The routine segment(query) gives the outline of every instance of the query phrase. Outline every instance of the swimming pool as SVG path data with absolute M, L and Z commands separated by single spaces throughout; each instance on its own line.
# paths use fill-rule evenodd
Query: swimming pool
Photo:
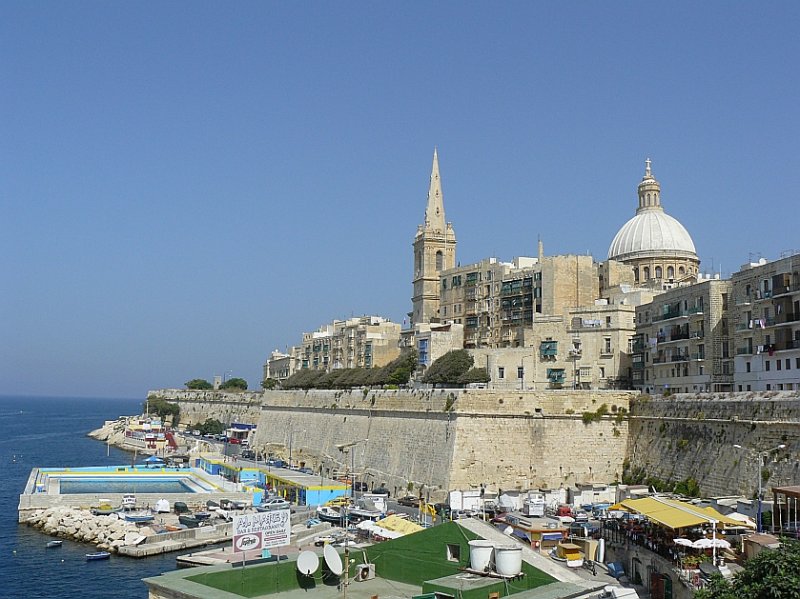
M 56 469 L 45 468 L 38 471 L 34 493 L 42 493 L 66 495 L 99 494 L 168 494 L 207 493 L 219 490 L 216 485 L 200 473 L 184 468 L 162 468 L 128 467 L 109 467 Z
M 78 479 L 60 478 L 59 494 L 85 494 L 108 493 L 192 493 L 199 492 L 196 485 L 191 484 L 187 478 L 149 480 L 141 478 L 116 478 L 88 479 Z

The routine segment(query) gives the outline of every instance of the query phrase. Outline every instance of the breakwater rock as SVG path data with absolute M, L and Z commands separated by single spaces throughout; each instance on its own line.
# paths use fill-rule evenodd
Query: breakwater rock
M 38 511 L 25 520 L 27 524 L 40 529 L 46 534 L 76 541 L 94 544 L 100 549 L 118 553 L 120 547 L 135 544 L 141 541 L 141 537 L 151 536 L 157 533 L 148 527 L 139 527 L 134 523 L 121 520 L 115 514 L 96 516 L 89 511 L 70 507 L 58 506 Z

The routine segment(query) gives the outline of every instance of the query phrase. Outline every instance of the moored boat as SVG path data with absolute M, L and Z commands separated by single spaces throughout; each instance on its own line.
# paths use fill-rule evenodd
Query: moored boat
M 198 528 L 203 520 L 199 519 L 194 515 L 190 514 L 180 514 L 178 518 L 180 523 L 184 525 L 189 528 Z
M 109 558 L 111 554 L 106 551 L 99 551 L 97 552 L 89 553 L 85 556 L 87 561 L 91 561 L 104 560 Z
M 60 547 L 64 544 L 62 540 L 51 540 L 46 543 L 46 548 L 53 548 Z
M 124 515 L 124 519 L 129 522 L 140 523 L 145 523 L 152 522 L 155 517 L 151 512 L 138 511 L 140 512 L 126 512 Z

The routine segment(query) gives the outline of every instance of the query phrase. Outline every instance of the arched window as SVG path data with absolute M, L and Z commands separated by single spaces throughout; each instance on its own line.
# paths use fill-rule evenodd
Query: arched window
M 437 251 L 436 256 L 436 269 L 437 271 L 441 271 L 443 267 L 443 255 L 442 251 Z
M 683 276 L 685 273 L 685 269 L 682 265 L 680 268 L 679 266 L 679 275 Z
M 421 272 L 422 268 L 422 252 L 418 251 L 416 254 L 416 271 L 417 273 Z
M 646 281 L 650 279 L 650 268 L 647 266 L 646 265 L 643 269 L 643 274 L 645 282 Z
M 674 267 L 673 266 L 669 266 L 667 270 L 667 278 L 669 279 L 673 279 L 675 275 Z
M 662 278 L 662 267 L 660 266 L 656 266 L 655 269 L 655 278 L 660 279 Z
M 637 268 L 635 268 L 633 269 L 635 282 L 639 283 L 639 269 Z

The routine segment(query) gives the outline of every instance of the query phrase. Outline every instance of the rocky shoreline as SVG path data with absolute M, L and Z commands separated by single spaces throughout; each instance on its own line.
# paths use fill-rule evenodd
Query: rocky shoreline
M 46 534 L 57 537 L 96 545 L 99 549 L 117 553 L 120 547 L 136 545 L 142 541 L 142 537 L 152 536 L 157 534 L 151 527 L 139 527 L 134 523 L 119 519 L 116 514 L 95 516 L 89 511 L 78 508 L 59 506 L 54 507 L 36 512 L 26 519 L 24 523 L 39 529 Z

